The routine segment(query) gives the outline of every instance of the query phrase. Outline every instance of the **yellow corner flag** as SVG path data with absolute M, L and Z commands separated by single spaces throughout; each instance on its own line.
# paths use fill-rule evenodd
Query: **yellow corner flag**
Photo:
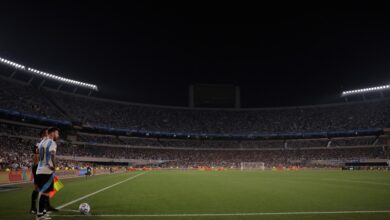
M 54 187 L 53 191 L 49 192 L 49 196 L 50 198 L 54 197 L 55 194 L 62 189 L 64 185 L 62 183 L 57 177 L 58 176 L 54 176 L 53 181 L 53 189 Z

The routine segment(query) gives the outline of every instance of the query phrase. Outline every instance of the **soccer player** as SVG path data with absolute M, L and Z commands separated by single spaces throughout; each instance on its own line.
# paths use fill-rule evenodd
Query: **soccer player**
M 34 182 L 34 189 L 31 196 L 31 211 L 30 209 L 31 214 L 36 214 L 37 212 L 36 205 L 36 201 L 38 196 L 39 190 L 36 181 L 36 171 L 38 166 L 39 156 L 39 147 L 40 143 L 44 141 L 47 137 L 48 133 L 48 129 L 46 128 L 45 128 L 40 131 L 39 135 L 41 139 L 41 141 L 37 143 L 36 144 L 36 145 L 32 147 L 33 157 L 32 173 Z M 51 206 L 49 202 L 48 204 L 47 211 L 55 212 L 59 211 L 58 210 Z
M 36 171 L 38 166 L 39 156 L 39 144 L 47 138 L 47 128 L 45 128 L 40 131 L 39 135 L 41 139 L 41 141 L 37 143 L 36 144 L 36 145 L 32 147 L 33 156 L 32 161 L 33 159 L 32 171 L 34 187 L 31 198 L 31 211 L 30 209 L 31 214 L 36 214 L 37 212 L 36 206 L 36 202 L 38 195 L 39 191 L 38 188 L 36 181 Z
M 85 177 L 86 175 L 86 179 L 87 177 L 92 175 L 92 169 L 88 164 L 87 169 L 87 171 Z
M 38 196 L 39 200 L 38 204 L 37 219 L 40 220 L 44 220 L 51 219 L 49 215 L 46 212 L 49 202 L 49 194 L 47 194 L 53 190 L 53 181 L 56 164 L 56 156 L 57 146 L 56 142 L 59 138 L 59 129 L 54 127 L 48 129 L 48 133 L 47 138 L 42 141 L 39 145 L 39 158 L 38 165 L 36 173 L 36 183 L 38 187 L 39 191 L 39 195 Z

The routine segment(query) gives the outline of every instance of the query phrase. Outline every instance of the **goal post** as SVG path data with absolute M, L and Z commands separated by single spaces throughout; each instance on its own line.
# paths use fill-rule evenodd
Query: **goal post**
M 265 170 L 265 166 L 264 162 L 242 162 L 241 161 L 240 166 L 241 171 L 248 170 L 261 170 L 261 171 Z

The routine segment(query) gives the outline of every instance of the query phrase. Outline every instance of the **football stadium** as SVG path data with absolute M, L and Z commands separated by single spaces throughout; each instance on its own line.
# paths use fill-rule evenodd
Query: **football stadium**
M 198 23 L 197 9 L 187 6 L 171 6 L 155 4 L 134 4 L 131 9 L 124 6 L 113 9 L 102 6 L 87 12 L 73 5 L 39 5 L 21 7 L 19 12 L 9 11 L 19 16 L 3 29 L 8 33 L 0 43 L 0 219 L 175 219 L 268 219 L 272 220 L 337 219 L 390 219 L 390 86 L 388 74 L 389 40 L 390 34 L 385 25 L 390 18 L 380 14 L 343 14 L 335 16 L 314 14 L 284 15 L 279 19 L 250 13 L 248 7 L 229 8 L 243 17 L 236 21 L 233 14 L 220 12 L 206 13 Z M 265 26 L 260 30 L 247 29 L 249 16 L 255 24 Z M 272 35 L 273 30 L 277 35 L 300 36 L 286 41 Z M 141 36 L 146 39 L 135 44 L 128 42 Z M 232 28 L 247 36 L 232 34 Z M 331 43 L 322 39 L 324 35 L 332 39 Z M 262 50 L 258 56 L 251 49 Z M 20 36 L 22 30 L 26 30 L 23 40 Z M 268 43 L 259 44 L 257 37 Z M 304 71 L 314 71 L 309 77 Z M 329 44 L 338 45 L 329 50 Z M 12 29 L 18 25 L 25 28 Z M 323 74 L 325 70 L 335 73 Z

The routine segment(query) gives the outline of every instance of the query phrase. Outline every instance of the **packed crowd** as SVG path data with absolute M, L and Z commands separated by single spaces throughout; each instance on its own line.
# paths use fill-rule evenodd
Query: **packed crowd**
M 31 86 L 21 85 L 0 80 L 0 108 L 16 110 L 27 113 L 32 113 L 56 119 L 64 119 L 80 121 L 86 125 L 133 129 L 140 131 L 159 132 L 191 132 L 211 134 L 250 134 L 256 132 L 290 132 L 313 131 L 328 131 L 352 129 L 377 128 L 384 128 L 390 126 L 390 100 L 386 99 L 320 106 L 263 109 L 221 110 L 213 110 L 163 107 L 134 104 L 49 91 L 44 89 L 38 90 Z
M 0 136 L 0 171 L 4 169 L 10 169 L 14 170 L 31 168 L 32 164 L 33 149 L 36 144 L 39 140 L 38 138 L 36 139 L 33 138 L 29 139 L 13 137 L 4 136 Z M 60 168 L 75 168 L 79 167 L 86 166 L 87 163 L 80 162 L 76 161 L 58 160 L 56 165 Z M 60 142 L 59 145 L 59 152 L 61 155 L 61 150 L 67 151 L 68 145 Z
M 180 148 L 232 148 L 236 149 L 257 148 L 299 148 L 322 147 L 364 146 L 381 145 L 386 145 L 387 143 L 386 136 L 366 136 L 330 138 L 306 139 L 298 139 L 272 140 L 268 139 L 262 140 L 223 140 L 201 139 L 186 139 L 143 137 L 120 136 L 78 132 L 74 141 L 80 143 L 92 145 L 95 144 L 118 145 L 122 145 L 140 147 Z M 4 123 L 0 123 L 0 135 L 21 136 L 37 138 L 40 131 L 41 127 L 37 127 L 25 126 L 16 124 Z M 62 130 L 62 135 L 66 136 L 66 130 Z
M 286 142 L 275 140 L 274 146 L 269 147 L 271 140 L 261 141 L 240 141 L 232 142 L 228 141 L 196 140 L 180 140 L 137 138 L 125 137 L 87 135 L 83 134 L 81 138 L 82 142 L 73 143 L 65 141 L 58 142 L 57 154 L 65 156 L 122 159 L 136 159 L 161 161 L 160 166 L 164 167 L 215 166 L 238 167 L 241 162 L 263 162 L 268 166 L 275 166 L 280 164 L 287 165 L 307 165 L 313 160 L 345 160 L 368 159 L 390 159 L 389 154 L 389 149 L 385 143 L 386 139 L 381 137 L 366 137 L 337 139 L 333 141 L 344 146 L 355 146 L 355 148 L 339 148 L 333 146 L 325 147 L 330 143 L 320 140 L 308 140 L 305 142 L 302 140 L 290 140 Z M 32 148 L 39 138 L 10 135 L 3 134 L 0 138 L 0 167 L 17 169 L 31 166 Z M 251 148 L 244 145 L 252 143 L 254 148 L 263 148 L 268 146 L 268 149 L 258 150 L 259 149 L 247 150 Z M 317 149 L 315 145 L 310 150 L 310 144 L 322 144 L 321 149 Z M 70 161 L 61 161 L 60 166 L 69 166 Z M 272 147 L 290 146 L 289 147 L 280 149 L 272 149 Z M 154 145 L 160 148 L 148 148 Z M 118 141 L 112 144 L 111 139 Z M 234 143 L 238 145 L 233 149 Z M 301 149 L 304 146 L 309 148 Z M 210 148 L 216 148 L 211 151 Z M 225 146 L 230 143 L 229 147 Z M 189 149 L 182 149 L 186 147 Z
M 32 152 L 32 148 L 34 142 L 30 140 L 18 138 L 0 137 L 0 168 L 11 168 L 16 169 L 26 167 L 30 167 L 32 162 L 31 159 Z
M 164 149 L 146 149 L 119 147 L 113 147 L 81 145 L 74 145 L 72 146 L 65 146 L 59 150 L 59 154 L 67 156 L 99 157 L 117 159 L 136 159 L 160 161 L 162 167 L 172 166 L 177 167 L 212 166 L 239 167 L 241 162 L 263 162 L 268 166 L 276 166 L 280 164 L 287 165 L 305 165 L 314 160 L 345 160 L 368 159 L 384 159 L 388 158 L 387 151 L 387 147 L 371 147 L 347 149 L 340 149 L 334 148 L 330 149 L 302 150 L 298 149 L 274 150 L 256 150 L 252 151 L 240 150 L 186 150 Z
M 328 139 L 329 138 L 313 139 L 298 139 L 276 140 L 216 140 L 194 139 L 176 139 L 154 138 L 145 138 L 121 136 L 84 134 L 79 132 L 78 137 L 78 141 L 87 143 L 88 144 L 96 144 L 123 145 L 142 147 L 178 148 L 215 148 L 226 149 L 233 148 L 231 149 L 274 148 L 293 148 L 295 149 L 300 148 L 323 147 L 368 146 L 382 146 L 387 144 L 385 136 L 371 136 L 349 137 L 344 137 Z
M 330 131 L 350 129 L 383 128 L 390 126 L 390 100 L 386 99 L 322 106 L 242 110 L 214 110 L 162 107 L 133 104 L 73 95 L 33 88 L 32 86 L 13 83 L 0 79 L 0 109 L 14 110 L 24 113 L 30 113 L 56 119 L 65 119 L 82 123 L 88 125 L 135 129 L 152 132 L 195 132 L 209 134 L 250 134 L 254 132 L 289 132 L 312 131 Z M 312 160 L 337 160 L 389 158 L 388 141 L 386 136 L 366 136 L 337 138 L 270 140 L 219 140 L 190 138 L 186 139 L 120 136 L 85 133 L 72 131 L 73 139 L 67 139 L 66 129 L 62 133 L 63 140 L 59 143 L 58 154 L 72 156 L 158 160 L 162 161 L 161 166 L 220 166 L 237 167 L 240 162 L 264 162 L 269 166 L 279 164 L 304 164 Z M 39 126 L 31 124 L 27 127 L 8 123 L 1 118 L 0 127 L 0 169 L 5 167 L 15 169 L 31 166 L 32 147 L 38 140 Z M 70 161 L 61 161 L 60 166 L 67 166 Z M 356 148 L 344 148 L 348 146 Z
M 390 100 L 372 101 L 368 102 L 323 106 L 269 109 L 253 110 L 197 110 L 155 107 L 122 103 L 56 93 L 56 101 L 66 109 L 68 109 L 70 114 L 87 124 L 119 128 L 125 128 L 152 131 L 179 132 L 218 133 L 222 134 L 231 133 L 274 132 L 325 131 L 365 128 L 381 128 L 389 126 L 390 120 Z
M 98 135 L 100 136 L 94 135 L 78 135 L 77 137 L 77 141 L 82 142 L 91 143 L 95 143 L 112 144 L 124 144 L 117 137 L 108 135 Z
M 63 119 L 66 117 L 60 113 L 57 109 L 53 107 L 45 93 L 34 88 L 30 86 L 21 84 L 14 82 L 14 83 L 0 79 L 0 108 L 9 110 L 13 110 L 25 113 L 31 113 L 55 119 Z
M 34 127 L 29 127 L 17 125 L 10 124 L 4 123 L 0 123 L 0 132 L 1 134 L 10 135 L 16 135 L 33 137 L 37 137 L 41 129 L 42 128 Z

